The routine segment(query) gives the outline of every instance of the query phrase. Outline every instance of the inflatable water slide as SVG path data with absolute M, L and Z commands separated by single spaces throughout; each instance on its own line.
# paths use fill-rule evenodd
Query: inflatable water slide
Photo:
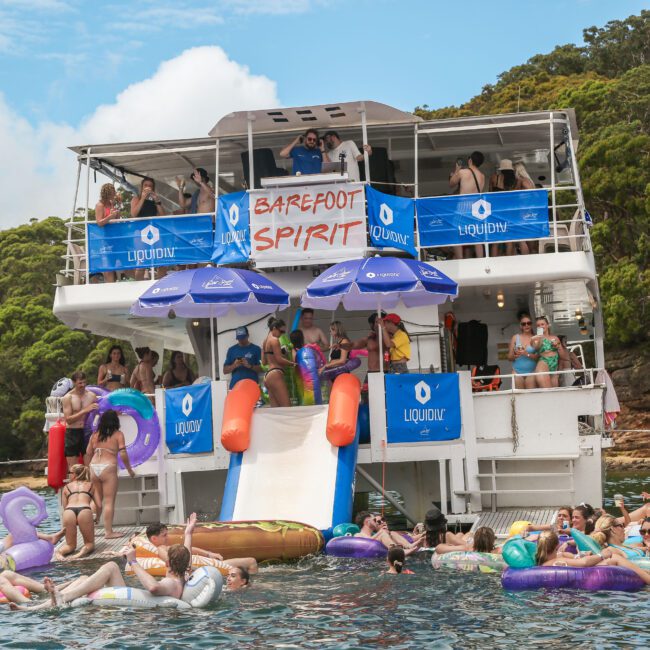
M 321 405 L 281 408 L 255 408 L 259 395 L 258 385 L 249 380 L 239 381 L 226 399 L 222 429 L 222 442 L 231 455 L 220 517 L 220 521 L 280 520 L 301 522 L 322 531 L 327 540 L 336 525 L 350 521 L 352 513 L 354 482 L 359 436 L 357 421 L 360 390 L 359 380 L 352 374 L 338 376 L 333 385 L 329 405 Z

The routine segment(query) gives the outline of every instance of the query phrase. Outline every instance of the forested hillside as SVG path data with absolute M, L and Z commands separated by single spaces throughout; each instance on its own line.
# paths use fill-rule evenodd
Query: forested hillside
M 584 30 L 584 45 L 561 45 L 548 54 L 540 54 L 500 75 L 497 84 L 485 86 L 478 95 L 462 106 L 431 109 L 425 105 L 416 109 L 416 113 L 427 119 L 472 115 L 572 107 L 576 109 L 580 128 L 579 162 L 587 206 L 595 222 L 592 234 L 599 270 L 608 349 L 635 345 L 633 370 L 625 370 L 630 388 L 642 392 L 634 398 L 643 412 L 650 397 L 634 374 L 636 365 L 643 364 L 643 349 L 650 347 L 650 161 L 650 11 L 643 11 L 641 15 Z M 94 376 L 111 342 L 80 332 L 71 331 L 52 315 L 55 273 L 61 268 L 65 230 L 62 220 L 52 217 L 43 221 L 0 232 L 0 459 L 32 457 L 43 451 L 44 437 L 42 433 L 44 401 L 53 383 L 80 366 Z M 132 368 L 134 363 L 130 346 L 125 347 Z M 647 372 L 639 367 L 639 377 L 647 378 Z
M 592 238 L 598 266 L 608 347 L 642 343 L 650 341 L 650 136 L 650 11 L 643 11 L 641 15 L 584 30 L 584 45 L 559 45 L 551 53 L 536 55 L 528 61 L 501 74 L 496 84 L 484 86 L 480 94 L 461 106 L 432 109 L 425 105 L 416 109 L 416 113 L 426 119 L 572 107 L 576 110 L 580 132 L 578 158 L 587 208 L 594 219 Z

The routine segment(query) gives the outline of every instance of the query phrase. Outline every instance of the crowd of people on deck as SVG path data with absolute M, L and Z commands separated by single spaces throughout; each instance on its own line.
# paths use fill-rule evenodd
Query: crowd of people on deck
M 518 314 L 520 331 L 513 335 L 509 345 L 508 358 L 512 363 L 513 372 L 515 376 L 515 389 L 547 388 L 576 385 L 583 379 L 565 371 L 582 370 L 583 366 L 579 358 L 567 346 L 565 335 L 554 336 L 551 332 L 549 321 L 544 315 L 534 319 L 535 330 L 533 327 L 533 320 L 528 312 L 523 311 Z

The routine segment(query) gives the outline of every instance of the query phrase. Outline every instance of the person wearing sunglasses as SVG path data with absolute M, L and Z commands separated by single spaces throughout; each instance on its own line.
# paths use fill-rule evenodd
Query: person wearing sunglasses
M 532 320 L 528 313 L 524 312 L 519 314 L 519 332 L 512 336 L 509 347 L 508 358 L 512 363 L 513 373 L 516 375 L 530 375 L 528 376 L 515 377 L 515 388 L 520 389 L 529 388 L 534 388 L 536 383 L 534 375 L 535 370 L 539 356 L 536 349 L 530 345 L 533 337 Z
M 360 532 L 355 534 L 355 537 L 363 537 L 373 539 L 379 541 L 388 549 L 396 545 L 404 549 L 405 555 L 409 555 L 419 549 L 425 535 L 415 536 L 412 543 L 398 533 L 389 530 L 384 518 L 376 514 L 371 513 L 367 511 L 361 511 L 356 515 L 355 522 L 360 529 Z
M 600 517 L 596 522 L 594 531 L 590 536 L 602 547 L 612 549 L 614 555 L 621 557 L 628 558 L 643 557 L 643 552 L 624 543 L 626 537 L 624 524 L 616 518 L 607 514 Z
M 321 172 L 323 161 L 329 162 L 328 156 L 324 152 L 324 144 L 318 133 L 315 129 L 308 129 L 303 136 L 298 136 L 279 153 L 282 158 L 291 158 L 293 162 L 293 174 L 316 174 Z
M 639 534 L 642 538 L 640 543 L 629 544 L 630 546 L 643 552 L 644 557 L 650 557 L 650 517 L 645 517 L 641 523 L 639 530 Z

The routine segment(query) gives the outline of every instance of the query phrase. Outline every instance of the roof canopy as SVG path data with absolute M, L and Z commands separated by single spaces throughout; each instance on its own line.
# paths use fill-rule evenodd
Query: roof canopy
M 243 136 L 247 134 L 249 120 L 252 120 L 254 133 L 300 131 L 312 127 L 322 129 L 333 129 L 360 126 L 362 120 L 361 113 L 365 111 L 367 125 L 395 125 L 412 124 L 423 121 L 414 115 L 374 101 L 359 101 L 324 105 L 233 112 L 225 116 L 210 130 L 209 134 L 214 137 Z

